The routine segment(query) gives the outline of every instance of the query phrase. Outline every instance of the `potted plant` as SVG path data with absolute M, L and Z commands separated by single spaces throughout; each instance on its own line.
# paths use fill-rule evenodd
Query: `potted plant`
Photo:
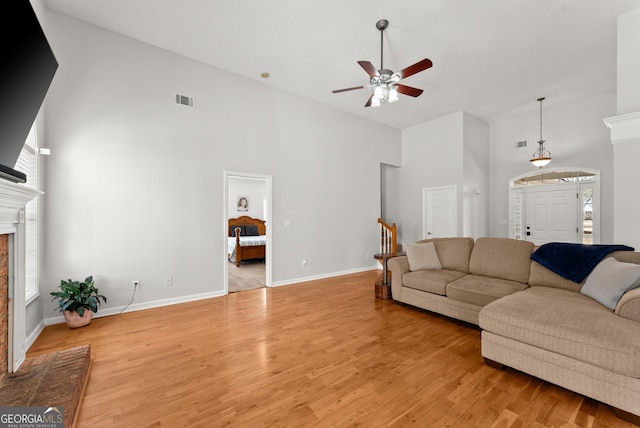
M 76 328 L 89 324 L 94 313 L 97 313 L 101 298 L 106 304 L 107 300 L 106 296 L 101 295 L 96 287 L 92 276 L 88 276 L 83 282 L 68 280 L 62 280 L 60 286 L 60 291 L 50 293 L 53 297 L 52 301 L 57 298 L 60 312 L 62 312 L 69 327 Z

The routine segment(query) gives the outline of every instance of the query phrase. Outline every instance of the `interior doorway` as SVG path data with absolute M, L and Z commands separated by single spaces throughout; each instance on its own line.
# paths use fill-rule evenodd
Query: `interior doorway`
M 231 171 L 224 171 L 224 178 L 224 268 L 224 279 L 225 293 L 264 287 L 270 287 L 272 283 L 272 230 L 271 226 L 272 204 L 272 179 L 270 175 Z M 248 228 L 242 234 L 241 239 L 248 245 L 264 245 L 264 257 L 239 258 L 240 262 L 236 265 L 235 245 L 236 241 L 233 235 L 234 231 L 230 231 L 229 220 L 246 217 L 254 221 L 263 221 L 266 229 L 264 236 L 253 235 Z
M 427 188 L 423 189 L 423 234 L 422 239 L 426 239 L 446 237 L 454 237 L 458 236 L 457 225 L 457 190 L 456 186 L 443 186 L 445 187 Z

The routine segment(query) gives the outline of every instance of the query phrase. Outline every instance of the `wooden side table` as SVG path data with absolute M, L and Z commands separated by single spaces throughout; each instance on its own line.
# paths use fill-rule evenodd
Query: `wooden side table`
M 381 261 L 383 266 L 383 275 L 382 280 L 375 282 L 375 297 L 379 299 L 386 300 L 392 299 L 390 283 L 389 283 L 387 263 L 388 259 L 394 257 L 406 255 L 406 253 L 401 251 L 389 253 L 382 253 L 374 254 L 374 259 Z

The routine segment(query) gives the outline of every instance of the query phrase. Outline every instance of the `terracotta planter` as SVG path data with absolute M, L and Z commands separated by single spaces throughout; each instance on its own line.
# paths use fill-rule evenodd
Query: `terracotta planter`
M 84 314 L 81 318 L 77 312 L 64 311 L 64 315 L 67 325 L 71 328 L 77 328 L 85 326 L 89 324 L 92 318 L 93 314 L 92 310 L 85 310 Z

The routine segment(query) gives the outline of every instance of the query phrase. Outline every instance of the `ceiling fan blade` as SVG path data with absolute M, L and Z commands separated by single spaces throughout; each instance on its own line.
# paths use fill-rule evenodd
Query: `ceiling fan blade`
M 372 102 L 373 95 L 372 93 L 365 105 L 365 107 L 370 107 Z
M 397 91 L 402 94 L 411 96 L 413 97 L 417 97 L 423 93 L 423 91 L 424 90 L 400 84 L 396 84 Z
M 359 86 L 347 88 L 335 90 L 332 91 L 332 93 L 339 93 L 347 91 L 355 90 L 364 88 L 364 86 L 362 85 L 360 86 Z
M 426 58 L 396 73 L 401 79 L 403 79 L 422 71 L 427 69 L 433 66 L 432 61 Z
M 375 67 L 371 62 L 367 61 L 358 61 L 358 63 L 365 71 L 371 77 L 375 77 L 379 76 L 378 70 Z

